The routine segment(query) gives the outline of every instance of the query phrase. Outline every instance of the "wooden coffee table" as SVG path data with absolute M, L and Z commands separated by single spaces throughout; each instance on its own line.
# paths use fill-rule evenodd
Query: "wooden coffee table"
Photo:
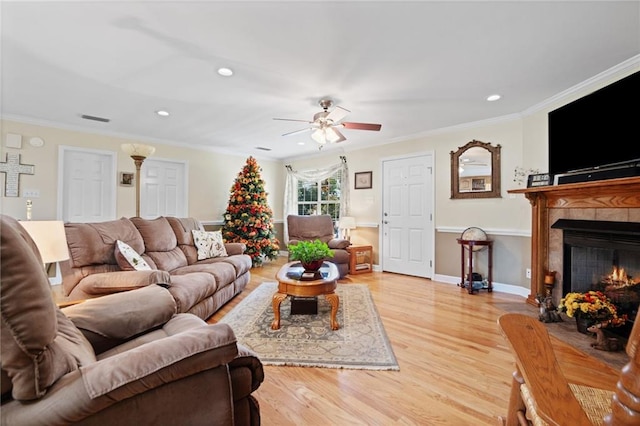
M 331 305 L 331 314 L 330 319 L 331 329 L 336 330 L 340 328 L 336 318 L 337 312 L 339 305 L 339 298 L 335 291 L 339 274 L 336 265 L 330 262 L 324 262 L 320 270 L 321 275 L 319 278 L 307 280 L 300 279 L 304 269 L 299 262 L 289 262 L 281 267 L 277 274 L 278 286 L 278 291 L 273 295 L 272 302 L 274 314 L 274 319 L 271 325 L 271 329 L 276 330 L 280 328 L 280 307 L 281 303 L 287 296 L 302 297 L 312 297 L 324 295 L 326 299 Z

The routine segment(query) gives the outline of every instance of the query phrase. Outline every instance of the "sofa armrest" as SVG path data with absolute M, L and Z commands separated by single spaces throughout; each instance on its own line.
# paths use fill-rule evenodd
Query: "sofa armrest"
M 256 390 L 264 380 L 264 372 L 263 365 L 256 353 L 251 350 L 242 344 L 238 344 L 238 355 L 229 364 L 230 371 L 239 368 L 247 368 L 251 373 L 251 392 Z
M 177 311 L 175 300 L 168 290 L 158 285 L 150 285 L 140 288 L 125 292 L 116 293 L 93 299 L 62 309 L 63 313 L 82 331 L 86 330 L 101 336 L 112 339 L 126 339 L 159 326 L 168 322 Z
M 114 400 L 123 400 L 163 385 L 230 362 L 237 356 L 238 352 L 235 335 L 227 324 L 210 324 L 151 342 L 80 368 L 85 389 L 92 399 L 105 395 Z
M 345 239 L 339 238 L 333 238 L 326 244 L 328 245 L 330 249 L 345 249 L 350 246 L 350 241 Z
M 226 251 L 229 256 L 243 254 L 246 250 L 246 244 L 242 243 L 224 243 Z
M 144 271 L 121 271 L 91 274 L 83 278 L 74 289 L 75 291 L 79 290 L 90 296 L 97 296 L 131 290 L 148 286 L 152 284 L 170 284 L 170 275 L 167 271 L 157 270 L 146 270 Z

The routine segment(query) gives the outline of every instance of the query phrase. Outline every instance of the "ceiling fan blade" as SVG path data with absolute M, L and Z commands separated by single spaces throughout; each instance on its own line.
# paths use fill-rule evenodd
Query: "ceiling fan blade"
M 339 131 L 334 127 L 332 130 L 339 136 L 339 139 L 334 143 L 338 143 L 343 141 L 346 140 L 346 137 Z
M 339 106 L 336 106 L 326 117 L 327 120 L 330 120 L 334 122 L 332 123 L 337 123 L 345 117 L 350 113 L 350 111 L 346 109 Z
M 278 118 L 273 118 L 274 120 L 287 121 L 294 121 L 298 122 L 313 123 L 312 121 L 298 119 L 294 119 Z
M 289 136 L 301 133 L 306 132 L 312 129 L 310 128 L 304 128 L 306 129 L 302 129 L 295 131 L 286 133 L 281 136 Z
M 380 130 L 382 125 L 381 124 L 363 123 L 348 122 L 344 122 L 340 124 L 345 128 L 350 129 L 365 130 L 378 131 Z

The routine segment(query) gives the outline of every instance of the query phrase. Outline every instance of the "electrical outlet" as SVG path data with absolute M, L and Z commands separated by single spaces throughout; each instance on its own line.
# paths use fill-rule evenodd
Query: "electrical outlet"
M 532 269 L 528 268 L 526 270 L 526 277 L 527 279 L 531 279 L 531 270 Z

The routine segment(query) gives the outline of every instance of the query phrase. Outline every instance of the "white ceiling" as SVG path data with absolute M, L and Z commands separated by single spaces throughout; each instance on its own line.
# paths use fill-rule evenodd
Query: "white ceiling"
M 383 123 L 381 132 L 343 129 L 346 141 L 323 148 L 337 152 L 401 140 L 442 128 L 519 113 L 640 54 L 640 1 L 555 1 L 551 2 L 429 1 L 292 1 L 286 2 L 264 1 L 78 1 L 0 2 L 1 27 L 1 111 L 4 118 L 85 130 L 144 140 L 203 147 L 266 158 L 284 159 L 316 154 L 319 148 L 307 132 L 283 138 L 282 134 L 305 128 L 305 123 L 272 120 L 277 117 L 309 120 L 319 111 L 318 100 L 327 96 L 351 112 L 344 121 Z M 110 118 L 110 124 L 80 119 L 81 114 Z M 218 67 L 231 67 L 236 74 L 228 79 L 218 75 Z M 165 108 L 172 114 L 164 119 L 153 112 Z M 484 99 L 495 92 L 503 97 L 495 103 Z M 271 148 L 268 153 L 255 147 Z

